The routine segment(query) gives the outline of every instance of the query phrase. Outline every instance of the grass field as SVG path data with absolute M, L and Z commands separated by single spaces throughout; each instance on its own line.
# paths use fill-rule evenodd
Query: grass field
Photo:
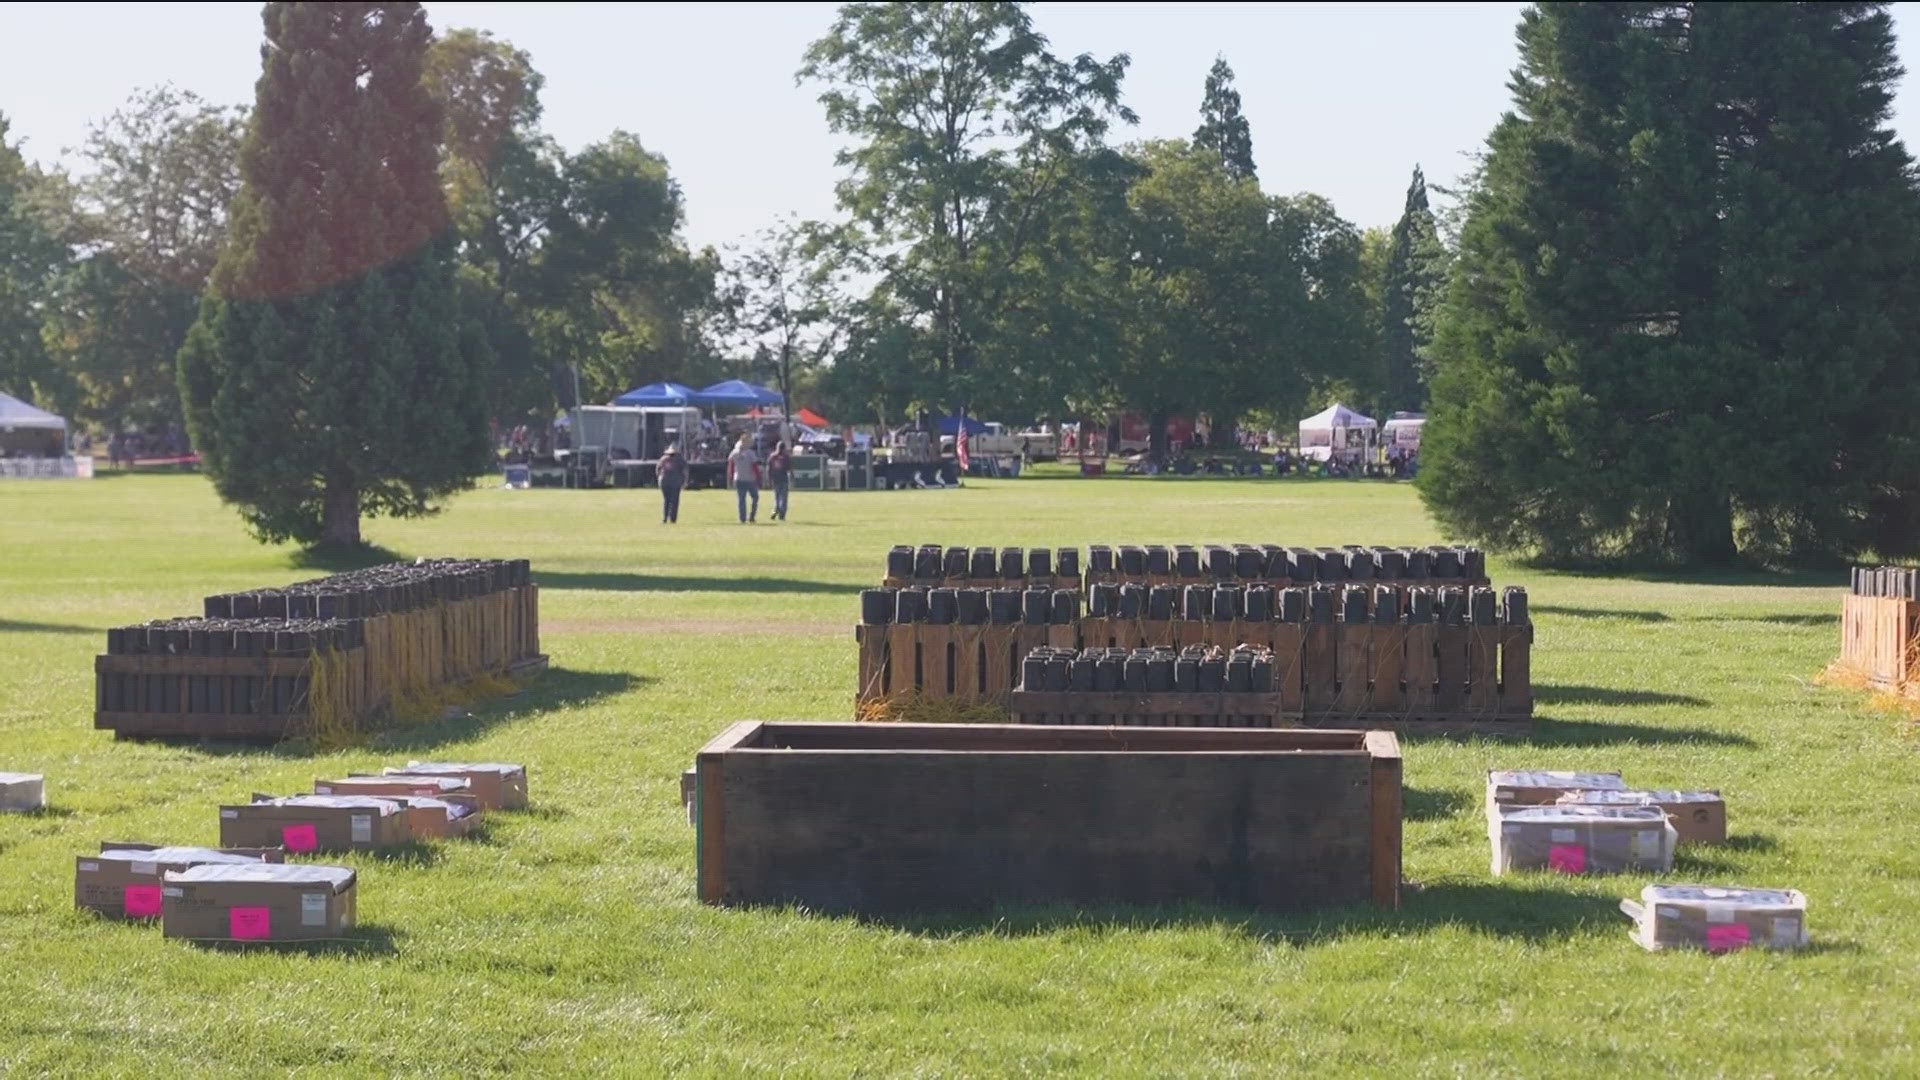
M 429 521 L 371 524 L 370 538 L 401 554 L 531 557 L 554 671 L 521 695 L 342 754 L 123 744 L 91 729 L 92 663 L 108 626 L 197 611 L 203 594 L 315 576 L 282 550 L 257 547 L 197 477 L 152 477 L 0 486 L 0 768 L 46 772 L 54 810 L 0 820 L 0 1073 L 137 1074 L 180 1063 L 196 1073 L 465 1074 L 515 1070 L 596 1074 L 991 1075 L 1048 1071 L 1097 1075 L 1913 1075 L 1920 1070 L 1920 761 L 1901 721 L 1810 679 L 1837 651 L 1841 576 L 1638 579 L 1545 574 L 1494 562 L 1495 583 L 1531 586 L 1542 733 L 1530 744 L 1416 741 L 1407 747 L 1406 875 L 1420 885 L 1397 915 L 1355 909 L 1281 920 L 1223 911 L 1121 912 L 1017 911 L 989 921 L 877 925 L 798 912 L 710 910 L 694 900 L 692 835 L 678 803 L 678 776 L 699 746 L 731 720 L 849 716 L 857 590 L 877 581 L 892 543 L 1049 544 L 1247 540 L 1288 544 L 1420 543 L 1437 537 L 1410 488 L 1346 482 L 1146 480 L 980 482 L 963 491 L 796 496 L 793 522 L 740 527 L 726 493 L 690 492 L 678 528 L 659 527 L 654 492 L 475 491 Z M 200 948 L 78 914 L 71 906 L 73 857 L 107 839 L 213 843 L 216 803 L 422 755 L 528 763 L 537 810 L 498 816 L 486 837 L 397 862 L 359 856 L 362 939 L 352 948 L 242 952 Z M 1803 955 L 1649 955 L 1631 944 L 1615 904 L 1646 879 L 1489 878 L 1480 800 L 1487 767 L 1619 769 L 1641 785 L 1717 787 L 1727 795 L 1736 843 L 1681 862 L 1671 880 L 1801 888 L 1817 947 Z

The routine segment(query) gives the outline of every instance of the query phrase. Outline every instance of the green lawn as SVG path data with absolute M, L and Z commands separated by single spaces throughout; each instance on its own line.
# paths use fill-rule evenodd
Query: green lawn
M 134 1074 L 188 1062 L 195 1073 L 485 1073 L 1093 1074 L 1913 1075 L 1920 1011 L 1920 762 L 1901 723 L 1811 679 L 1837 651 L 1841 577 L 1646 579 L 1553 575 L 1493 564 L 1495 583 L 1531 586 L 1542 732 L 1532 744 L 1414 741 L 1407 749 L 1406 875 L 1421 886 L 1393 916 L 1358 909 L 1282 921 L 1219 911 L 1132 913 L 1015 912 L 996 922 L 884 926 L 790 912 L 710 910 L 694 900 L 692 835 L 678 801 L 678 775 L 707 738 L 739 718 L 843 719 L 851 711 L 857 590 L 878 580 L 892 543 L 1063 545 L 1102 542 L 1420 543 L 1437 537 L 1409 487 L 1365 483 L 1114 479 L 979 482 L 963 491 L 796 496 L 792 523 L 738 526 L 726 493 L 690 492 L 678 528 L 659 526 L 654 492 L 476 491 L 430 521 L 371 524 L 370 538 L 405 555 L 529 556 L 543 588 L 544 643 L 557 669 L 527 693 L 362 750 L 327 755 L 117 743 L 91 728 L 92 662 L 110 625 L 198 611 L 203 594 L 315 576 L 282 550 L 256 547 L 198 477 L 147 477 L 0 485 L 0 768 L 46 772 L 53 811 L 0 819 L 0 1073 Z M 498 816 L 486 840 L 435 845 L 429 857 L 398 862 L 358 857 L 363 943 L 352 949 L 234 952 L 161 940 L 156 930 L 102 923 L 71 908 L 72 859 L 104 839 L 213 843 L 216 804 L 422 754 L 527 762 L 537 811 Z M 1487 767 L 1619 769 L 1643 785 L 1716 787 L 1727 794 L 1736 844 L 1681 863 L 1672 879 L 1804 889 L 1817 948 L 1803 955 L 1648 955 L 1630 943 L 1614 904 L 1646 879 L 1490 878 L 1480 799 Z

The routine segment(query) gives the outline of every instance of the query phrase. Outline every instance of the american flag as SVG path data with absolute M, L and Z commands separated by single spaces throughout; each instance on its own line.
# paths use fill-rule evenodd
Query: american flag
M 963 474 L 970 469 L 970 442 L 965 414 L 961 413 L 956 444 L 956 451 L 959 469 Z

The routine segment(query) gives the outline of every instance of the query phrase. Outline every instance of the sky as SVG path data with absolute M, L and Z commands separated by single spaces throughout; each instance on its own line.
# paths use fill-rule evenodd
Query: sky
M 1415 163 L 1439 186 L 1457 176 L 1510 101 L 1505 85 L 1516 60 L 1512 33 L 1522 4 L 1081 4 L 1032 4 L 1033 20 L 1057 54 L 1131 55 L 1124 96 L 1141 122 L 1115 131 L 1115 140 L 1188 136 L 1195 127 L 1205 73 L 1217 55 L 1233 65 L 1251 129 L 1261 183 L 1271 193 L 1318 192 L 1363 228 L 1395 221 Z M 695 247 L 737 245 L 782 217 L 832 218 L 838 137 L 827 129 L 815 87 L 795 85 L 803 49 L 831 26 L 833 4 L 703 4 L 427 3 L 434 26 L 486 29 L 527 51 L 544 77 L 545 129 L 571 151 L 623 128 L 666 158 L 686 197 L 686 238 Z M 217 103 L 249 104 L 258 70 L 259 6 L 247 3 L 33 4 L 0 4 L 0 41 L 9 45 L 0 73 L 0 106 L 29 159 L 55 163 L 137 88 L 170 83 Z M 1920 132 L 1920 91 L 1903 84 L 1894 123 L 1911 148 Z M 1902 3 L 1895 8 L 1896 29 L 1920 25 Z

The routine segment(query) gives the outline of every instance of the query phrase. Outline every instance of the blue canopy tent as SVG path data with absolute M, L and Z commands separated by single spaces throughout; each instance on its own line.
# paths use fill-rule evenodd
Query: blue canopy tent
M 960 426 L 961 418 L 956 416 L 942 417 L 938 422 L 938 431 L 941 436 L 957 436 Z M 978 435 L 986 432 L 986 423 L 970 416 L 965 418 L 966 428 L 969 435 Z
M 717 408 L 736 408 L 744 410 L 760 407 L 783 405 L 783 398 L 777 391 L 741 380 L 733 379 L 717 383 L 700 390 L 696 397 L 696 404 Z
M 684 406 L 698 403 L 700 394 L 691 388 L 674 382 L 658 382 L 636 388 L 617 397 L 611 404 L 618 406 Z

